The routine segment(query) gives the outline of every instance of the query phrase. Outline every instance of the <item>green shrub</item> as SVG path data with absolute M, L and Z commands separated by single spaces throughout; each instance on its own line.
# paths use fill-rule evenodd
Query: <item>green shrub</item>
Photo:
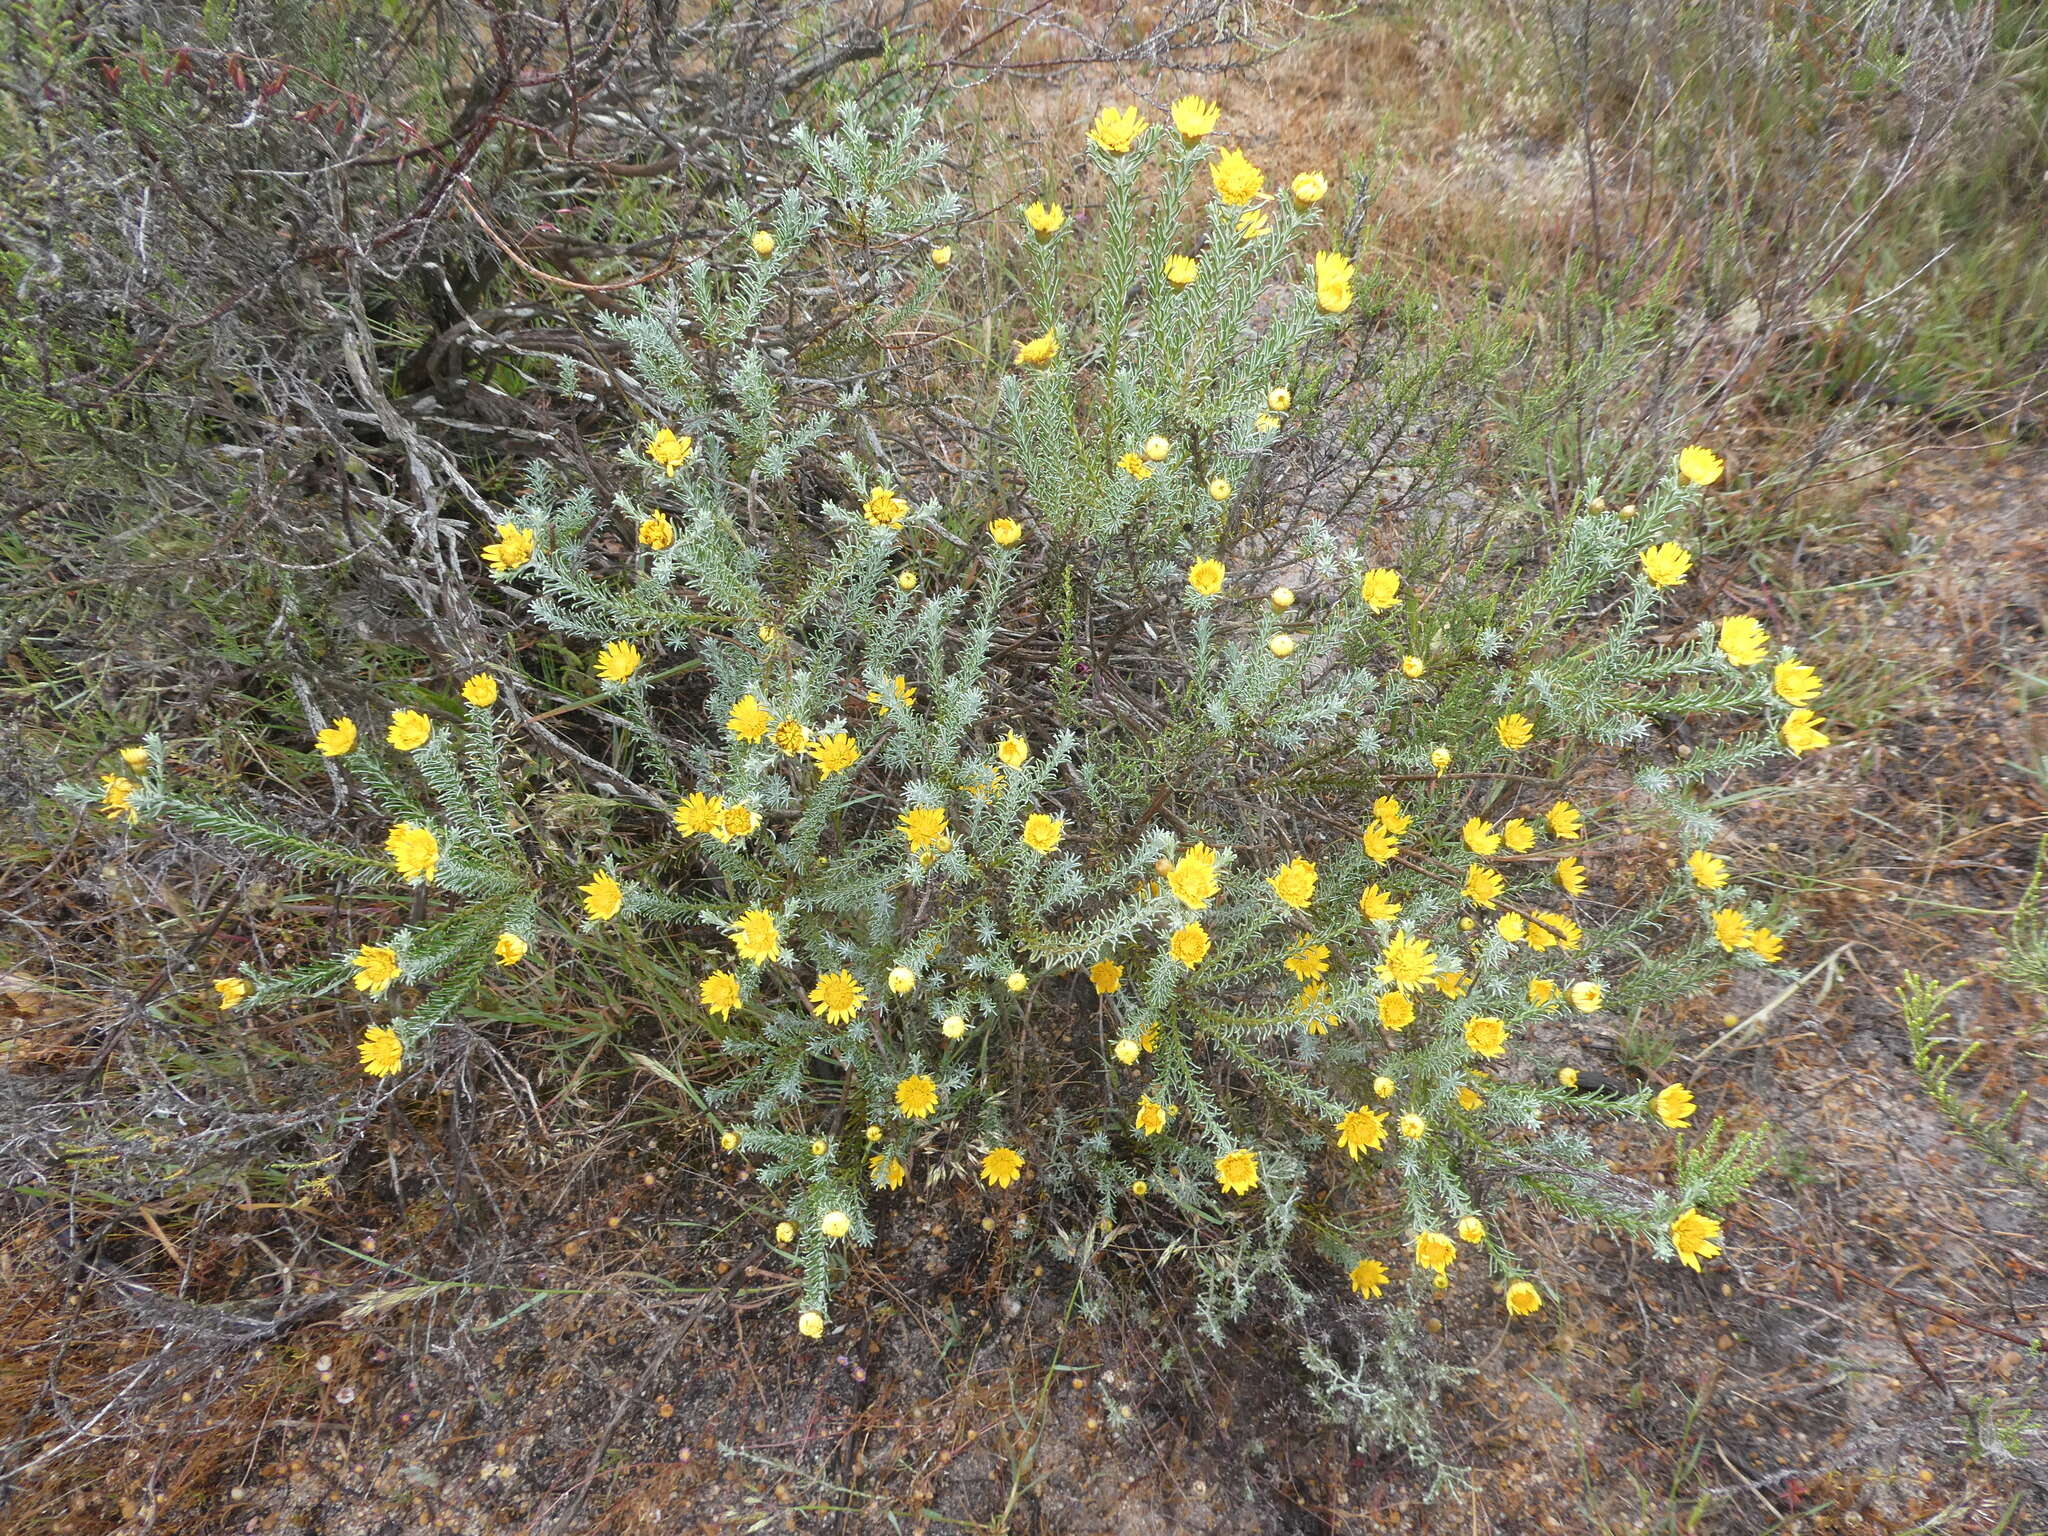
M 329 993 L 359 1006 L 372 1093 L 405 1093 L 479 990 L 515 986 L 535 950 L 574 964 L 581 934 L 665 932 L 696 956 L 697 1028 L 718 1042 L 724 1069 L 691 1085 L 774 1198 L 804 1284 L 799 1326 L 822 1333 L 845 1258 L 903 1179 L 978 1178 L 993 1209 L 1037 1206 L 1050 1226 L 1130 1222 L 1187 1266 L 1207 1329 L 1261 1307 L 1296 1316 L 1314 1297 L 1313 1250 L 1391 1308 L 1385 1338 L 1412 1336 L 1414 1304 L 1476 1267 L 1527 1312 L 1543 1290 L 1494 1217 L 1517 1200 L 1601 1225 L 1696 1267 L 1761 1155 L 1717 1120 L 1655 1189 L 1611 1175 L 1595 1133 L 1617 1119 L 1684 1127 L 1694 1108 L 1685 1089 L 1582 1085 L 1590 1021 L 1658 1013 L 1733 968 L 1773 964 L 1785 923 L 1712 856 L 1711 788 L 1783 751 L 1820 746 L 1811 675 L 1744 616 L 1671 635 L 1659 599 L 1691 566 L 1674 537 L 1721 469 L 1697 448 L 1635 507 L 1586 492 L 1552 540 L 1523 508 L 1457 509 L 1404 529 L 1333 523 L 1268 491 L 1287 445 L 1373 410 L 1371 397 L 1319 398 L 1363 316 L 1347 261 L 1323 246 L 1318 181 L 1277 188 L 1202 133 L 1099 119 L 1088 156 L 1108 190 L 1089 227 L 1035 204 L 990 425 L 937 442 L 894 433 L 898 402 L 866 398 L 855 365 L 785 355 L 757 338 L 776 306 L 853 304 L 869 336 L 951 327 L 942 299 L 962 204 L 932 184 L 940 150 L 913 113 L 879 137 L 849 111 L 829 137 L 796 136 L 807 174 L 760 234 L 737 204 L 729 237 L 610 325 L 657 420 L 621 428 L 616 464 L 633 488 L 606 498 L 544 464 L 480 546 L 497 582 L 595 671 L 583 697 L 542 713 L 510 665 L 471 678 L 459 724 L 408 707 L 385 728 L 337 720 L 321 744 L 358 793 L 365 838 L 326 842 L 186 793 L 155 738 L 99 787 L 70 790 L 122 821 L 172 821 L 383 902 L 396 874 L 415 905 L 380 943 L 281 973 L 220 978 L 230 1016 Z M 617 806 L 603 817 L 548 815 L 564 795 Z M 1649 855 L 1655 826 L 1693 855 L 1667 865 Z M 938 377 L 955 394 L 980 377 L 939 355 Z M 1336 1378 L 1351 1370 L 1319 1344 L 1310 1365 Z

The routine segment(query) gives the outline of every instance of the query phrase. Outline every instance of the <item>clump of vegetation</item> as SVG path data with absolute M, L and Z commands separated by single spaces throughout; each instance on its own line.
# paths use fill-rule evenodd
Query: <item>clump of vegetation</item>
M 1211 1331 L 1255 1306 L 1297 1315 L 1315 1299 L 1298 1260 L 1312 1248 L 1403 1328 L 1431 1293 L 1478 1269 L 1512 1315 L 1540 1309 L 1545 1282 L 1501 1236 L 1501 1212 L 1522 1201 L 1616 1231 L 1694 1269 L 1720 1252 L 1723 1213 L 1761 1163 L 1754 1140 L 1712 1124 L 1655 1189 L 1611 1175 L 1595 1134 L 1618 1119 L 1691 1130 L 1692 1094 L 1580 1082 L 1579 1021 L 1665 1008 L 1734 968 L 1774 965 L 1787 921 L 1714 854 L 1709 781 L 1827 745 L 1816 674 L 1744 613 L 1660 639 L 1661 599 L 1694 573 L 1679 531 L 1724 466 L 1693 446 L 1638 504 L 1610 505 L 1592 484 L 1545 548 L 1507 537 L 1514 509 L 1390 530 L 1335 524 L 1268 489 L 1275 447 L 1361 407 L 1323 392 L 1356 306 L 1355 267 L 1324 230 L 1325 177 L 1310 170 L 1278 186 L 1238 148 L 1215 149 L 1216 108 L 1189 96 L 1164 124 L 1105 108 L 1088 137 L 1104 211 L 1086 238 L 1051 197 L 1019 211 L 1028 282 L 1010 307 L 991 455 L 967 437 L 896 459 L 872 426 L 891 412 L 847 366 L 827 388 L 763 339 L 770 311 L 827 282 L 828 253 L 850 241 L 869 254 L 857 297 L 865 333 L 885 336 L 940 304 L 963 206 L 933 180 L 941 149 L 913 111 L 879 134 L 848 109 L 831 135 L 795 134 L 806 175 L 760 224 L 733 202 L 726 235 L 606 324 L 655 412 L 614 432 L 622 488 L 605 498 L 543 458 L 476 557 L 590 681 L 545 755 L 531 749 L 531 679 L 502 657 L 460 682 L 460 723 L 418 698 L 375 720 L 336 712 L 311 745 L 346 777 L 365 838 L 309 838 L 245 802 L 191 792 L 161 737 L 77 796 L 122 825 L 176 824 L 323 879 L 370 911 L 410 896 L 378 941 L 292 969 L 249 967 L 211 982 L 224 1023 L 311 997 L 331 998 L 373 1094 L 408 1094 L 430 1079 L 480 991 L 514 985 L 541 956 L 570 967 L 591 934 L 664 935 L 694 962 L 696 1019 L 722 1064 L 696 1083 L 716 1133 L 779 1199 L 777 1238 L 804 1271 L 796 1327 L 823 1336 L 846 1247 L 872 1238 L 874 1208 L 908 1180 L 973 1179 L 992 1203 L 1168 1234 Z M 1643 821 L 1668 824 L 1690 855 L 1655 871 L 1619 857 Z M 1712 722 L 1718 740 L 1681 758 L 1660 748 L 1661 726 Z M 595 818 L 546 814 L 567 795 L 614 808 Z M 1088 272 L 1084 303 L 1060 276 Z

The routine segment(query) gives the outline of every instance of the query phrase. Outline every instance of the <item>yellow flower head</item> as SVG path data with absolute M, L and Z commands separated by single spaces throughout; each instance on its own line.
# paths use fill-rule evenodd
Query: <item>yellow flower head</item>
M 1496 720 L 1495 725 L 1496 735 L 1502 746 L 1510 750 L 1519 750 L 1528 746 L 1533 739 L 1534 731 L 1533 723 L 1524 715 L 1519 713 L 1511 713 Z
M 859 760 L 859 749 L 855 738 L 844 732 L 835 732 L 812 741 L 807 749 L 820 771 L 821 780 L 852 767 Z
M 583 907 L 586 914 L 592 921 L 607 921 L 618 915 L 623 903 L 623 889 L 617 880 L 607 872 L 596 872 L 590 882 L 578 887 L 585 896 Z
M 1586 890 L 1588 882 L 1587 869 L 1577 857 L 1568 856 L 1558 861 L 1553 871 L 1553 879 L 1568 895 L 1577 896 Z
M 866 521 L 873 527 L 899 528 L 910 511 L 909 503 L 888 486 L 878 484 L 870 490 L 863 504 L 863 511 Z
M 1168 257 L 1164 264 L 1163 273 L 1166 281 L 1173 287 L 1184 288 L 1194 283 L 1198 277 L 1199 267 L 1196 259 L 1186 255 L 1177 254 Z
M 997 745 L 996 752 L 999 759 L 1005 766 L 1015 769 L 1023 767 L 1030 757 L 1030 747 L 1025 738 L 1013 730 L 1007 733 Z
M 1485 1237 L 1485 1230 L 1483 1222 L 1475 1216 L 1465 1216 L 1457 1222 L 1456 1232 L 1459 1239 L 1469 1245 L 1477 1245 L 1483 1242 Z
M 1221 889 L 1216 870 L 1217 855 L 1214 850 L 1202 843 L 1195 843 L 1184 853 L 1167 874 L 1168 885 L 1177 899 L 1189 909 L 1202 910 Z
M 689 461 L 694 451 L 693 439 L 687 435 L 680 435 L 667 428 L 661 428 L 643 449 L 646 455 L 671 478 L 681 466 Z
M 919 807 L 899 813 L 898 826 L 913 854 L 948 842 L 948 814 L 943 808 Z
M 1677 461 L 1677 470 L 1682 483 L 1702 487 L 1712 485 L 1722 478 L 1725 466 L 1724 460 L 1705 447 L 1698 445 L 1689 445 L 1680 452 Z
M 1441 968 L 1440 963 L 1426 939 L 1416 939 L 1404 927 L 1390 940 L 1376 969 L 1378 978 L 1395 986 L 1404 992 L 1416 990 L 1428 983 Z
M 1025 209 L 1025 217 L 1032 230 L 1042 238 L 1050 238 L 1066 223 L 1066 215 L 1058 202 L 1047 203 L 1039 200 Z
M 1402 1115 L 1398 1122 L 1398 1132 L 1404 1139 L 1421 1140 L 1427 1135 L 1427 1122 L 1420 1114 L 1409 1112 Z
M 819 1225 L 821 1233 L 829 1239 L 838 1240 L 848 1235 L 852 1225 L 850 1216 L 845 1211 L 836 1209 L 823 1212 Z
M 1491 856 L 1499 851 L 1503 841 L 1492 822 L 1478 817 L 1470 817 L 1461 829 L 1461 838 L 1468 850 L 1479 857 Z
M 895 1101 L 899 1112 L 908 1118 L 919 1119 L 928 1117 L 938 1105 L 939 1097 L 935 1082 L 928 1075 L 918 1074 L 907 1077 L 899 1082 L 895 1091 Z
M 1383 612 L 1399 605 L 1402 582 L 1399 573 L 1387 568 L 1376 568 L 1366 572 L 1361 580 L 1360 597 L 1376 612 Z
M 640 522 L 637 531 L 637 540 L 642 546 L 655 551 L 665 550 L 673 546 L 676 540 L 676 532 L 673 524 L 662 512 L 656 511 Z
M 1383 1028 L 1393 1031 L 1404 1030 L 1412 1024 L 1417 1016 L 1417 1009 L 1413 1000 L 1405 993 L 1399 990 L 1393 990 L 1378 996 L 1376 1007 L 1378 1021 Z
M 929 259 L 933 267 L 942 269 L 950 263 L 953 253 L 951 245 L 946 244 L 932 246 L 929 253 Z
M 1399 914 L 1403 905 L 1378 885 L 1374 883 L 1366 886 L 1360 897 L 1358 905 L 1361 913 L 1367 920 L 1377 922 L 1390 920 Z
M 1112 994 L 1120 989 L 1124 968 L 1114 960 L 1103 959 L 1090 966 L 1088 976 L 1098 996 Z
M 1207 101 L 1195 94 L 1189 94 L 1175 100 L 1171 108 L 1172 121 L 1184 144 L 1191 147 L 1199 143 L 1214 131 L 1220 120 L 1221 110 L 1217 103 Z
M 680 834 L 686 837 L 702 834 L 716 836 L 723 830 L 725 807 L 722 797 L 708 796 L 700 792 L 693 792 L 677 805 L 672 813 L 672 822 Z
M 998 546 L 1006 548 L 1015 546 L 1021 539 L 1023 531 L 1020 525 L 1010 518 L 999 518 L 991 521 L 986 527 L 991 538 Z
M 1239 235 L 1247 241 L 1258 240 L 1271 231 L 1272 226 L 1270 217 L 1263 209 L 1249 208 L 1239 214 L 1235 222 L 1235 227 Z M 1260 430 L 1272 430 L 1279 424 L 1268 416 L 1261 416 L 1259 422 Z
M 1049 329 L 1038 337 L 1017 342 L 1014 361 L 1017 366 L 1035 368 L 1045 368 L 1056 358 L 1059 350 L 1056 329 Z M 997 522 L 1009 522 L 1006 518 Z M 1007 542 L 1015 543 L 1014 538 Z
M 711 972 L 699 985 L 698 996 L 700 1005 L 723 1021 L 728 1019 L 733 1011 L 740 1006 L 741 994 L 738 980 L 732 972 L 722 969 Z
M 356 989 L 372 996 L 382 996 L 399 977 L 401 973 L 396 951 L 388 946 L 361 945 L 350 961 L 357 971 L 352 981 Z
M 1314 256 L 1314 275 L 1317 306 L 1321 312 L 1329 314 L 1344 314 L 1353 304 L 1352 279 L 1356 270 L 1354 264 L 1339 252 L 1321 251 Z
M 1498 1059 L 1505 1054 L 1506 1034 L 1505 1021 L 1496 1017 L 1482 1016 L 1468 1019 L 1464 1027 L 1464 1036 L 1467 1047 L 1475 1054 L 1488 1059 Z
M 351 717 L 335 717 L 328 727 L 318 732 L 315 738 L 315 745 L 320 754 L 329 757 L 339 757 L 347 754 L 353 750 L 358 740 L 358 729 Z
M 1749 948 L 1767 963 L 1775 964 L 1782 959 L 1784 942 L 1782 937 L 1767 927 L 1756 927 L 1751 930 L 1749 937 Z
M 1392 1078 L 1382 1075 L 1375 1077 L 1373 1084 L 1373 1092 L 1378 1099 L 1385 1100 L 1392 1097 L 1396 1090 L 1397 1085 Z
M 1583 931 L 1577 923 L 1566 915 L 1540 909 L 1531 914 L 1534 920 L 1529 925 L 1528 942 L 1531 948 L 1541 952 L 1558 945 L 1567 951 L 1577 951 L 1582 945 Z
M 1414 1257 L 1418 1266 L 1443 1274 L 1457 1257 L 1458 1251 L 1452 1239 L 1444 1234 L 1433 1231 L 1424 1231 L 1417 1234 L 1414 1245 Z
M 1832 738 L 1818 728 L 1825 723 L 1825 718 L 1806 708 L 1795 708 L 1781 727 L 1782 739 L 1795 756 L 1830 745 Z
M 1151 478 L 1154 472 L 1152 465 L 1137 453 L 1128 451 L 1119 459 L 1119 468 L 1136 480 L 1143 480 Z
M 1732 908 L 1722 908 L 1712 913 L 1712 922 L 1715 939 L 1727 953 L 1747 946 L 1750 931 L 1747 920 L 1740 911 Z
M 498 965 L 509 968 L 521 962 L 529 952 L 530 947 L 524 938 L 509 931 L 501 931 L 494 944 L 493 952 Z
M 1165 1108 L 1149 1095 L 1141 1095 L 1134 1119 L 1134 1128 L 1146 1136 L 1158 1135 L 1166 1128 L 1168 1118 Z
M 831 1024 L 842 1025 L 854 1018 L 867 1000 L 864 989 L 848 970 L 821 974 L 808 996 L 814 1015 L 824 1018 Z
M 1693 563 L 1691 553 L 1675 542 L 1667 542 L 1644 549 L 1639 559 L 1645 576 L 1657 588 L 1670 588 L 1682 584 L 1687 578 Z
M 1204 596 L 1214 596 L 1220 592 L 1226 575 L 1226 568 L 1222 562 L 1212 559 L 1198 562 L 1189 568 L 1187 575 L 1188 586 Z
M 1505 878 L 1498 872 L 1480 864 L 1469 864 L 1461 893 L 1464 898 L 1482 909 L 1493 910 L 1499 897 L 1505 889 Z
M 393 827 L 387 837 L 386 847 L 396 872 L 409 884 L 432 884 L 438 865 L 439 843 L 434 834 L 428 829 L 406 821 Z
M 1211 477 L 1207 485 L 1207 490 L 1212 500 L 1220 503 L 1229 500 L 1233 491 L 1231 483 L 1225 476 Z
M 1425 664 L 1421 658 L 1411 655 L 1403 656 L 1398 668 L 1404 676 L 1412 680 L 1419 679 L 1425 674 Z
M 392 747 L 400 751 L 413 751 L 425 745 L 432 735 L 433 724 L 427 716 L 413 709 L 395 711 L 387 730 L 387 740 Z
M 493 572 L 502 575 L 523 566 L 532 558 L 536 547 L 536 537 L 533 532 L 509 523 L 496 524 L 497 542 L 484 546 L 481 551 L 482 556 Z
M 757 255 L 765 259 L 773 254 L 776 244 L 773 234 L 766 230 L 759 230 L 751 237 L 750 246 Z
M 1555 802 L 1545 816 L 1552 835 L 1564 840 L 1579 840 L 1583 831 L 1583 817 L 1580 811 L 1568 801 L 1560 800 Z
M 1363 1299 L 1374 1299 L 1381 1295 L 1389 1281 L 1390 1277 L 1385 1265 L 1376 1260 L 1363 1259 L 1348 1273 L 1350 1287 Z
M 1019 1179 L 1025 1168 L 1025 1160 L 1016 1150 L 1006 1147 L 996 1147 L 986 1155 L 981 1163 L 980 1178 L 985 1185 L 1007 1189 Z
M 1434 985 L 1443 995 L 1454 1000 L 1464 995 L 1470 988 L 1470 978 L 1462 971 L 1447 971 L 1439 974 L 1435 979 Z
M 800 1313 L 797 1323 L 797 1331 L 805 1338 L 815 1340 L 821 1339 L 825 1333 L 826 1320 L 820 1312 L 808 1309 Z
M 140 745 L 132 745 L 119 749 L 119 755 L 124 765 L 133 770 L 139 770 L 149 767 L 150 755 L 148 748 Z
M 1770 637 L 1766 628 L 1755 618 L 1745 615 L 1732 615 L 1722 620 L 1719 627 L 1717 643 L 1720 650 L 1732 664 L 1742 667 L 1755 665 L 1764 659 L 1770 649 Z
M 625 683 L 640 667 L 642 660 L 641 652 L 631 641 L 612 641 L 600 649 L 595 659 L 595 672 L 600 679 L 615 685 Z
M 1722 1225 L 1718 1220 L 1704 1215 L 1690 1207 L 1669 1226 L 1674 1249 L 1680 1261 L 1698 1273 L 1701 1269 L 1700 1260 L 1715 1258 L 1723 1252 L 1718 1240 L 1722 1235 Z
M 1529 1003 L 1539 1007 L 1546 1007 L 1555 1002 L 1562 992 L 1556 982 L 1545 978 L 1532 978 L 1528 983 L 1526 994 Z
M 388 1027 L 373 1026 L 366 1029 L 358 1047 L 359 1062 L 364 1073 L 372 1077 L 386 1077 L 394 1075 L 402 1069 L 405 1048 L 397 1034 Z
M 1215 1161 L 1214 1168 L 1219 1185 L 1228 1194 L 1243 1195 L 1258 1187 L 1260 1182 L 1257 1154 L 1252 1150 L 1238 1149 L 1227 1153 Z
M 1244 206 L 1263 191 L 1264 174 L 1238 150 L 1233 148 L 1225 151 L 1210 167 L 1212 182 L 1219 199 L 1228 206 Z
M 1541 1294 L 1533 1284 L 1525 1280 L 1516 1280 L 1509 1285 L 1504 1296 L 1504 1305 L 1512 1316 L 1528 1316 L 1538 1312 L 1544 1303 Z
M 1313 902 L 1318 876 L 1317 866 L 1311 861 L 1297 856 L 1280 868 L 1268 881 L 1281 901 L 1294 910 L 1306 910 Z
M 499 695 L 499 686 L 495 678 L 488 674 L 480 673 L 467 678 L 461 686 L 461 695 L 467 704 L 485 710 L 496 703 Z
M 1779 697 L 1794 705 L 1807 705 L 1817 698 L 1823 687 L 1822 680 L 1815 669 L 1795 660 L 1788 660 L 1776 664 L 1773 674 L 1773 688 Z
M 751 807 L 738 803 L 725 806 L 717 822 L 709 829 L 710 835 L 723 844 L 744 838 L 752 834 L 760 824 L 760 817 Z
M 1188 923 L 1175 931 L 1170 941 L 1170 951 L 1174 959 L 1191 969 L 1200 964 L 1210 951 L 1211 941 L 1207 932 L 1198 921 Z
M 727 935 L 733 939 L 739 959 L 758 965 L 777 961 L 782 955 L 779 928 L 774 914 L 764 909 L 756 908 L 744 911 Z
M 212 984 L 212 988 L 217 993 L 219 1011 L 229 1011 L 244 1001 L 252 991 L 250 985 L 245 979 L 238 977 L 216 979 Z
M 726 730 L 738 740 L 751 744 L 762 742 L 774 721 L 774 717 L 751 692 L 742 696 L 733 706 L 725 723 Z
M 1701 888 L 1711 890 L 1722 890 L 1728 885 L 1730 876 L 1728 866 L 1724 860 L 1704 850 L 1695 850 L 1687 857 L 1687 867 L 1694 883 Z
M 1668 1129 L 1685 1129 L 1696 1111 L 1696 1100 L 1683 1084 L 1673 1083 L 1660 1090 L 1651 1103 L 1659 1119 Z
M 1523 817 L 1513 817 L 1502 824 L 1501 833 L 1505 845 L 1511 850 L 1518 853 L 1530 850 L 1536 841 L 1536 832 Z
M 900 1160 L 892 1156 L 885 1160 L 880 1154 L 870 1158 L 868 1164 L 871 1178 L 876 1185 L 893 1190 L 901 1187 L 907 1175 L 907 1169 Z
M 798 720 L 786 719 L 779 723 L 773 731 L 772 740 L 779 751 L 786 756 L 797 756 L 806 752 L 810 744 L 808 729 Z
M 1336 1145 L 1355 1161 L 1364 1151 L 1376 1150 L 1384 1146 L 1386 1141 L 1386 1117 L 1366 1106 L 1361 1106 L 1342 1117 L 1336 1135 Z
M 1026 819 L 1021 836 L 1022 843 L 1040 854 L 1049 854 L 1059 846 L 1064 834 L 1064 823 L 1062 819 L 1046 814 L 1033 814 Z
M 103 791 L 99 805 L 100 812 L 111 820 L 120 821 L 124 820 L 133 826 L 139 819 L 139 813 L 132 803 L 132 797 L 139 787 L 135 782 L 121 775 L 107 774 L 99 776 Z
M 1148 125 L 1136 106 L 1121 108 L 1105 107 L 1101 109 L 1088 133 L 1091 142 L 1111 156 L 1120 156 L 1129 152 L 1140 139 Z
M 1366 828 L 1362 835 L 1362 844 L 1365 855 L 1375 863 L 1388 864 L 1398 854 L 1400 846 L 1398 837 L 1383 824 L 1376 820 Z
M 1392 833 L 1399 834 L 1406 832 L 1412 824 L 1412 818 L 1406 814 L 1399 799 L 1391 795 L 1383 795 L 1376 798 L 1372 804 L 1374 819 Z
M 1302 981 L 1313 981 L 1327 974 L 1331 952 L 1328 946 L 1315 942 L 1312 935 L 1303 935 L 1295 943 L 1283 961 L 1286 969 Z
M 1296 206 L 1304 211 L 1322 201 L 1328 192 L 1328 181 L 1320 172 L 1309 171 L 1297 174 L 1290 184 L 1290 194 Z

